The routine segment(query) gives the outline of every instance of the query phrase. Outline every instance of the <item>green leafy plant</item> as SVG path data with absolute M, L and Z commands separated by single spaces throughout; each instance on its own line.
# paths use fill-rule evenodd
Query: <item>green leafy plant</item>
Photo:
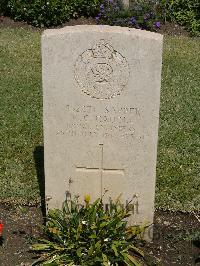
M 33 0 L 29 1 L 25 0 L 9 0 L 8 5 L 8 9 L 10 13 L 10 16 L 16 20 L 22 21 L 20 20 L 22 20 L 27 22 L 37 27 L 41 27 L 62 24 L 63 21 L 67 21 L 72 15 L 72 10 L 71 10 L 69 5 L 68 4 L 68 0 Z
M 93 204 L 89 204 L 90 196 L 85 196 L 85 205 L 81 206 L 78 202 L 78 199 L 72 200 L 71 198 L 64 202 L 62 210 L 50 210 L 47 219 L 47 223 L 44 229 L 47 239 L 38 240 L 38 243 L 33 245 L 32 250 L 40 253 L 40 258 L 32 265 L 88 265 L 96 265 L 94 266 L 102 265 L 106 266 L 111 265 L 140 265 L 139 261 L 144 255 L 142 251 L 136 247 L 136 243 L 140 240 L 137 239 L 143 231 L 145 227 L 136 227 L 136 226 L 127 228 L 127 224 L 126 219 L 129 215 L 128 209 L 121 205 L 118 201 L 114 203 L 110 200 L 109 208 L 105 209 L 101 199 L 96 200 Z
M 100 7 L 100 11 L 96 18 L 97 23 L 102 24 L 114 25 L 121 26 L 132 27 L 140 29 L 155 30 L 161 26 L 160 19 L 161 15 L 158 9 L 158 5 L 150 0 L 146 0 L 134 1 L 129 9 L 124 8 L 120 0 L 104 0 Z
M 60 25 L 64 22 L 68 21 L 71 18 L 76 18 L 80 16 L 92 16 L 98 11 L 101 0 L 7 0 L 8 4 L 7 5 L 7 12 L 10 16 L 16 20 L 22 20 L 27 22 L 37 27 L 48 27 L 53 26 Z
M 8 4 L 8 0 L 1 0 L 0 3 L 0 15 L 6 14 Z
M 95 16 L 97 13 L 99 9 L 100 3 L 103 1 L 101 0 L 70 0 L 70 5 L 71 7 L 74 11 L 74 15 L 78 17 L 79 16 L 87 16 L 85 17 L 91 16 Z
M 167 20 L 174 21 L 178 22 L 179 24 L 184 26 L 194 35 L 200 35 L 200 1 L 198 0 L 161 0 L 161 5 L 165 11 L 166 17 Z

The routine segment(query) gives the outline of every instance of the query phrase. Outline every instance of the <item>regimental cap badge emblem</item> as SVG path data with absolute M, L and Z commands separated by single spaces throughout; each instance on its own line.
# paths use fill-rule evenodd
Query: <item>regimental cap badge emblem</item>
M 129 67 L 126 59 L 109 44 L 105 40 L 101 40 L 92 48 L 87 50 L 80 55 L 77 60 L 75 66 L 75 78 L 83 92 L 89 96 L 93 98 L 100 99 L 110 99 L 116 96 L 121 94 L 125 88 L 128 82 L 129 76 Z

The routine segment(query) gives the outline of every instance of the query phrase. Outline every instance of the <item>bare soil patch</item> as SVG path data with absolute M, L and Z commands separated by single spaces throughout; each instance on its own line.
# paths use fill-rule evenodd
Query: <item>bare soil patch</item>
M 187 266 L 196 265 L 200 265 L 200 242 L 187 240 L 188 237 L 199 230 L 199 221 L 195 218 L 193 214 L 183 213 L 176 213 L 160 211 L 156 211 L 154 227 L 154 241 L 151 243 L 146 243 L 142 248 L 145 252 L 148 263 L 148 265 L 182 265 Z M 15 266 L 17 265 L 26 266 L 30 265 L 36 259 L 36 255 L 30 252 L 30 247 L 35 238 L 42 237 L 42 227 L 43 221 L 41 209 L 38 207 L 25 207 L 0 204 L 0 220 L 5 224 L 4 237 L 3 242 L 0 246 L 0 265 L 5 266 Z
M 161 25 L 161 28 L 157 30 L 157 32 L 165 35 L 180 36 L 184 36 L 188 37 L 190 35 L 189 34 L 184 28 L 179 25 L 175 23 L 171 23 L 167 22 L 166 23 Z M 15 21 L 8 17 L 2 16 L 0 16 L 0 27 L 4 27 L 19 28 L 29 29 L 38 31 L 42 31 L 46 28 L 41 29 L 30 25 L 25 22 Z M 94 18 L 88 18 L 83 17 L 76 19 L 72 19 L 65 23 L 57 27 L 51 27 L 54 28 L 59 28 L 67 26 L 84 25 L 96 25 L 96 22 Z

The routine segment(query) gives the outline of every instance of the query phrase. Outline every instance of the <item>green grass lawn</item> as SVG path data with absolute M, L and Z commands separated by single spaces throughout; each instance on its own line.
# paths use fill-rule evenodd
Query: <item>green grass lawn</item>
M 200 43 L 197 39 L 172 37 L 166 37 L 164 45 L 163 72 L 162 84 L 160 125 L 158 157 L 156 198 L 156 208 L 190 211 L 200 209 L 200 84 Z M 33 152 L 43 144 L 42 125 L 42 96 L 41 73 L 40 44 L 40 33 L 22 29 L 10 29 L 0 29 L 0 62 L 1 120 L 0 140 L 1 139 L 0 201 L 34 204 L 40 197 L 39 188 Z
M 1 128 L 0 132 L 1 146 L 0 195 L 1 200 L 20 202 L 31 202 L 38 198 L 38 185 L 36 171 L 33 156 L 35 147 L 41 145 L 43 141 L 42 132 L 42 101 L 41 78 L 40 40 L 40 36 L 39 32 L 32 32 L 27 30 L 17 29 L 0 29 L 0 69 L 1 103 L 0 108 L 1 112 Z

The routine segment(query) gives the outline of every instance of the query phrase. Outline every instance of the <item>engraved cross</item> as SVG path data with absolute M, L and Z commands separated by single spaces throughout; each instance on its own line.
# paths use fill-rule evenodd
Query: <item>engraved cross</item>
M 114 168 L 116 169 L 110 168 L 105 168 L 104 165 L 104 148 L 103 144 L 99 144 L 101 155 L 101 163 L 99 167 L 81 167 L 77 166 L 76 169 L 77 172 L 88 173 L 100 173 L 101 183 L 102 184 L 103 175 L 104 173 L 113 174 L 123 175 L 124 177 L 124 169 L 120 169 Z

